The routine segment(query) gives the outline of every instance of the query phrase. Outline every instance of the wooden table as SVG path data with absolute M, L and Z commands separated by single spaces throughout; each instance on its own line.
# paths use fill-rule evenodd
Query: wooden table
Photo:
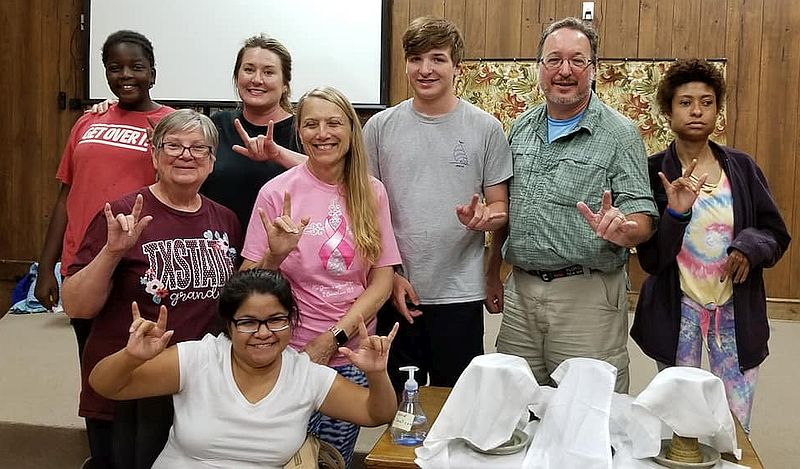
M 415 458 L 414 448 L 393 444 L 388 427 L 379 440 L 367 456 L 365 462 L 366 468 L 399 469 L 414 469 L 418 467 L 413 463 Z M 420 390 L 421 404 L 432 426 L 449 394 L 450 388 L 422 386 Z M 742 461 L 737 461 L 731 454 L 723 454 L 724 459 L 756 469 L 763 469 L 763 466 L 749 439 L 745 435 L 737 421 L 736 426 L 738 443 L 742 450 Z
M 388 427 L 365 459 L 366 468 L 408 468 L 413 469 L 418 468 L 414 462 L 415 456 L 414 447 L 396 445 L 392 441 Z M 420 389 L 420 398 L 422 406 L 431 425 L 437 417 L 450 392 L 450 388 L 423 386 Z

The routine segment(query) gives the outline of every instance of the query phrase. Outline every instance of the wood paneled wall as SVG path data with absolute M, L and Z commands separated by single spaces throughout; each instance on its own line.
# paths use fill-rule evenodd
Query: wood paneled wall
M 791 233 L 800 238 L 800 166 L 800 2 L 789 0 L 597 0 L 595 4 L 595 24 L 600 36 L 600 57 L 657 58 L 681 58 L 694 57 L 727 59 L 728 143 L 754 156 L 764 172 Z M 410 95 L 404 73 L 404 64 L 400 38 L 410 19 L 423 15 L 443 15 L 458 25 L 465 37 L 467 58 L 534 58 L 541 32 L 549 23 L 566 16 L 580 16 L 582 0 L 394 0 L 393 7 L 391 98 L 394 104 Z M 800 242 L 795 242 L 779 264 L 766 272 L 768 295 L 772 297 L 800 299 Z
M 727 59 L 729 143 L 754 155 L 766 175 L 791 231 L 800 237 L 800 163 L 800 2 L 789 0 L 599 0 L 595 2 L 595 23 L 601 35 L 600 55 L 606 57 L 659 58 L 696 56 Z M 0 102 L 0 138 L 5 150 L 0 160 L 0 282 L 38 256 L 58 188 L 54 176 L 62 149 L 77 113 L 56 109 L 57 92 L 64 91 L 68 98 L 80 97 L 82 54 L 78 32 L 82 0 L 3 0 L 0 4 L 0 26 L 5 34 L 0 45 L 0 88 L 6 91 Z M 467 41 L 466 55 L 470 58 L 533 57 L 541 30 L 557 18 L 580 14 L 582 0 L 393 0 L 392 5 L 391 99 L 393 104 L 409 96 L 400 38 L 410 19 L 427 14 L 449 17 L 462 29 Z M 774 297 L 800 299 L 800 243 L 795 243 L 779 265 L 767 273 L 768 293 Z
M 38 257 L 59 186 L 54 176 L 65 141 L 78 113 L 58 110 L 57 103 L 58 92 L 63 90 L 68 98 L 80 97 L 81 75 L 79 31 L 81 0 L 3 0 L 0 4 L 0 29 L 3 37 L 0 43 L 0 87 L 4 96 L 0 99 L 0 141 L 4 147 L 0 159 L 0 252 L 0 315 L 6 311 L 9 283 L 21 272 L 26 272 L 30 262 Z

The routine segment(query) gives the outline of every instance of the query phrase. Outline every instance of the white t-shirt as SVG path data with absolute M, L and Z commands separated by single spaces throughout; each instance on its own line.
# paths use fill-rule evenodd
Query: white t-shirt
M 305 438 L 308 421 L 313 412 L 318 410 L 328 393 L 336 375 L 335 370 L 311 362 L 306 354 L 300 354 L 288 347 L 282 352 L 282 365 L 276 384 L 268 395 L 255 404 L 248 402 L 238 388 L 233 378 L 231 363 L 231 341 L 222 334 L 216 337 L 208 334 L 202 340 L 178 343 L 180 390 L 173 397 L 175 412 L 173 424 L 166 446 L 152 468 L 281 468 L 301 446 Z

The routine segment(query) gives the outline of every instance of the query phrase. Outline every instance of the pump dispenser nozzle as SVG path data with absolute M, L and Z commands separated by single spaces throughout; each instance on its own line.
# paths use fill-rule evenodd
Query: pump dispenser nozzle
M 420 369 L 415 366 L 403 366 L 398 369 L 403 372 L 408 372 L 409 376 L 405 383 L 404 387 L 406 391 L 418 391 L 418 384 L 414 377 L 414 373 Z
M 414 377 L 414 373 L 420 369 L 415 366 L 405 366 L 399 368 L 400 371 L 407 372 L 409 376 L 405 383 L 403 395 L 399 408 L 390 428 L 390 432 L 395 443 L 406 446 L 416 446 L 422 444 L 427 434 L 428 428 L 428 424 L 426 416 L 419 402 L 418 384 Z

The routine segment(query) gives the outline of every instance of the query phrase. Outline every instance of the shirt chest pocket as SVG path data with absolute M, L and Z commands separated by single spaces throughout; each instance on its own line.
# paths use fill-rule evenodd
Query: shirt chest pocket
M 547 200 L 556 205 L 575 207 L 576 203 L 582 201 L 593 207 L 599 205 L 604 190 L 610 190 L 611 186 L 608 174 L 608 168 L 606 162 L 587 161 L 585 157 L 578 155 L 560 155 L 550 173 L 552 177 L 550 181 Z

